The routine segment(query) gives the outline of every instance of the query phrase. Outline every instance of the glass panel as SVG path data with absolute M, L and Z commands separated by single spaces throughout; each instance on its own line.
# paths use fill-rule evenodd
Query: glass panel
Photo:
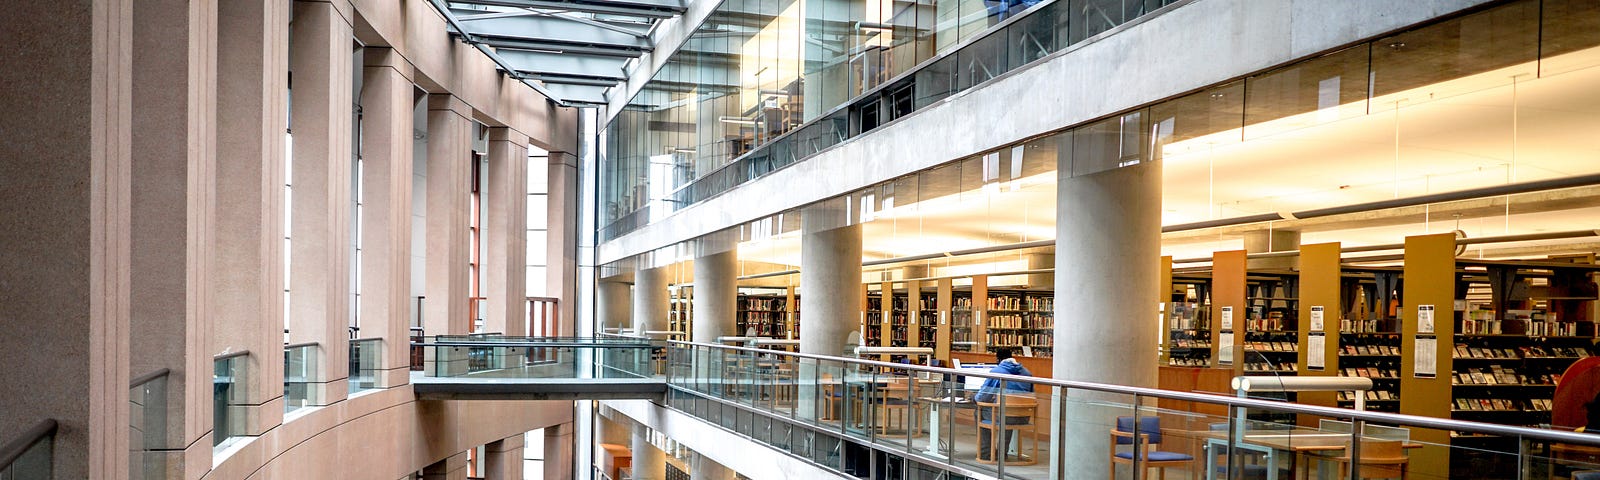
M 1070 40 L 1069 44 L 1074 44 L 1101 33 L 1123 23 L 1123 0 L 1064 0 L 1068 2 Z
M 381 351 L 383 339 L 366 339 L 350 341 L 349 392 L 355 393 L 360 391 L 385 387 L 379 375 L 382 351 Z
M 1041 8 L 1042 10 L 1033 12 L 1010 26 L 1005 34 L 1007 38 L 1007 70 L 1014 69 L 1039 59 L 1057 50 L 1057 40 L 1055 36 L 1061 19 L 1060 12 L 1067 2 L 1056 2 Z
M 213 415 L 213 446 L 221 445 L 230 438 L 245 434 L 245 409 L 249 406 L 247 402 L 247 356 L 242 355 L 215 360 L 213 379 Z
M 169 461 L 171 446 L 168 441 L 168 397 L 168 374 L 162 375 L 132 386 L 130 390 L 130 479 L 158 479 L 169 478 L 168 471 L 172 466 Z M 37 477 L 19 474 L 17 478 L 49 478 L 48 475 Z M 0 478 L 10 478 L 5 473 L 0 473 Z
M 1600 4 L 1589 0 L 1543 0 L 1542 5 L 1542 29 L 1540 33 L 1540 75 L 1545 76 L 1600 65 L 1600 30 Z
M 1146 117 L 1142 111 L 1134 111 L 1092 123 L 1075 129 L 1073 133 L 1072 176 L 1081 176 L 1139 163 L 1146 159 L 1147 152 L 1144 148 L 1149 138 Z
M 1538 54 L 1538 1 L 1524 0 L 1479 13 L 1443 22 L 1372 42 L 1372 64 L 1373 108 L 1392 106 L 1396 101 L 1419 102 L 1510 83 L 1517 77 L 1530 78 L 1536 73 L 1535 60 Z
M 1006 43 L 1007 36 L 1003 34 L 997 34 L 988 36 L 958 51 L 959 65 L 956 90 L 965 90 L 999 75 L 1004 72 L 1006 57 Z
M 1337 52 L 1247 79 L 1245 109 L 1245 139 L 1255 138 L 1367 114 L 1367 103 L 1368 54 L 1366 44 Z M 1226 91 L 1221 91 L 1224 97 L 1218 100 L 1227 100 Z

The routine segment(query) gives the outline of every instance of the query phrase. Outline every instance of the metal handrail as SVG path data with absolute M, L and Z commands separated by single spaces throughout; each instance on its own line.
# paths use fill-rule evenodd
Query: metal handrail
M 1462 431 L 1600 447 L 1600 437 L 1592 434 L 1540 429 L 1380 412 L 1348 410 L 1330 407 L 1220 395 L 1055 379 L 1040 377 L 1031 377 L 909 364 L 742 347 L 669 340 L 669 344 L 675 345 L 746 352 L 754 354 L 783 356 L 947 375 L 971 376 L 1046 386 L 1183 401 L 1195 401 L 1237 408 L 1249 408 L 1288 413 L 1305 414 L 1387 424 L 1451 431 Z
M 314 346 L 318 346 L 319 342 L 312 341 L 314 342 L 304 342 L 292 344 L 286 344 L 284 347 L 285 350 L 297 348 L 301 348 Z
M 237 357 L 249 355 L 249 350 L 240 350 L 240 351 L 225 353 L 216 355 L 213 357 L 213 361 L 218 361 Z
M 652 348 L 660 346 L 647 342 L 635 342 L 631 343 L 615 342 L 602 343 L 590 342 L 567 342 L 563 341 L 551 342 L 535 341 L 517 342 L 513 341 L 479 342 L 462 342 L 448 341 L 446 342 L 434 342 L 414 343 L 410 345 L 417 347 L 497 347 L 520 348 L 527 347 L 550 348 Z
M 380 341 L 385 339 L 382 337 L 368 337 L 364 338 L 359 338 L 348 340 L 352 343 L 371 341 Z
M 45 439 L 54 435 L 58 429 L 58 422 L 51 418 L 46 418 L 22 433 L 17 439 L 0 446 L 0 471 L 10 467 L 14 462 L 34 446 Z
M 154 379 L 166 376 L 171 372 L 170 368 L 162 368 L 134 378 L 130 382 L 130 388 L 137 387 Z

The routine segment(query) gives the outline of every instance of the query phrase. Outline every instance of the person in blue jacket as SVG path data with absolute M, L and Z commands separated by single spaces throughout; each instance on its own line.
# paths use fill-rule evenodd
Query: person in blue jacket
M 1024 393 L 1031 394 L 1034 390 L 1032 383 L 1007 381 L 1002 392 L 1001 380 L 991 378 L 986 380 L 974 397 L 975 401 L 983 403 L 996 403 L 1000 394 L 1011 395 Z M 1032 376 L 1031 372 L 1014 359 L 1012 349 L 1001 347 L 994 350 L 999 363 L 989 372 L 1020 376 Z M 991 461 L 991 430 L 980 429 L 980 449 L 979 458 L 986 461 Z M 1008 425 L 1028 424 L 1032 419 L 1019 416 L 1009 416 L 1003 421 Z M 979 407 L 980 421 L 989 422 L 992 414 L 992 408 Z M 1015 432 L 1007 430 L 1002 445 L 1009 446 Z

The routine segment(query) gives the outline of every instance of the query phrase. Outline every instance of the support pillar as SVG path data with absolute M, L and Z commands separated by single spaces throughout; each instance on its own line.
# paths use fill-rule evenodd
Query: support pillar
M 0 409 L 0 437 L 11 441 L 46 417 L 58 420 L 51 458 L 45 459 L 55 478 L 128 478 L 130 278 L 130 228 L 131 36 L 135 2 L 128 0 L 72 0 L 57 2 L 21 2 L 7 7 L 5 27 L 0 29 L 0 43 L 12 47 L 0 51 L 0 79 L 8 89 L 0 98 L 0 131 L 7 137 L 0 144 L 0 221 L 0 245 L 0 335 L 14 343 L 0 353 L 6 371 L 0 390 L 5 406 Z M 18 478 L 44 475 L 17 465 Z
M 463 451 L 424 467 L 422 471 L 422 480 L 467 480 L 467 454 Z
M 665 480 L 665 452 L 650 442 L 650 428 L 642 423 L 634 422 L 632 426 L 632 442 L 631 447 L 632 479 L 637 480 Z
M 669 317 L 671 297 L 668 288 L 668 274 L 666 266 L 656 268 L 643 268 L 636 270 L 633 290 L 632 323 L 640 332 L 670 330 Z
M 800 353 L 838 356 L 846 354 L 845 346 L 850 333 L 858 331 L 861 320 L 862 244 L 862 229 L 860 225 L 846 225 L 847 211 L 829 206 L 807 208 L 803 213 L 801 246 L 802 250 L 800 274 L 801 303 Z
M 170 373 L 133 387 L 130 415 L 134 432 L 130 439 L 131 473 L 149 478 L 199 479 L 212 461 L 209 431 L 212 396 L 209 342 L 212 308 L 209 292 L 216 163 L 216 2 L 209 0 L 139 2 L 133 12 L 132 124 L 139 125 L 139 134 L 131 136 L 131 296 L 130 361 L 130 376 L 138 377 L 166 368 Z
M 217 71 L 217 177 L 213 256 L 215 270 L 211 278 L 213 311 L 210 353 L 249 351 L 242 363 L 247 381 L 227 406 L 238 420 L 229 424 L 224 432 L 213 431 L 213 435 L 258 435 L 282 423 L 283 414 L 284 266 L 284 203 L 288 62 L 288 31 L 290 3 L 286 1 L 218 2 L 218 32 L 228 32 L 217 36 L 217 64 L 228 66 Z
M 690 477 L 693 480 L 732 480 L 736 479 L 734 471 L 695 451 L 692 458 Z
M 318 343 L 315 354 L 293 372 L 306 390 L 285 399 L 292 404 L 303 401 L 305 406 L 328 405 L 346 398 L 348 391 L 348 329 L 353 296 L 351 223 L 354 209 L 352 178 L 353 171 L 352 26 L 330 2 L 296 1 L 293 10 L 294 24 L 288 65 L 294 79 L 291 100 L 291 130 L 293 137 L 291 196 L 289 303 L 289 343 Z
M 390 48 L 366 47 L 360 101 L 363 113 L 362 134 L 362 174 L 363 213 L 361 217 L 362 253 L 365 261 L 361 262 L 360 338 L 383 338 L 374 381 L 378 387 L 400 386 L 409 382 L 409 341 L 412 238 L 412 221 L 414 138 L 412 70 L 409 63 Z
M 469 198 L 472 155 L 470 109 L 462 100 L 446 93 L 428 96 L 427 129 L 426 223 L 425 293 L 423 327 L 426 335 L 462 335 L 471 331 L 468 307 L 470 285 L 468 267 L 470 256 L 469 219 L 470 209 Z
M 576 332 L 578 295 L 577 284 L 577 238 L 579 201 L 578 192 L 578 157 L 571 152 L 549 151 L 548 155 L 547 236 L 546 287 L 548 296 L 558 298 L 556 336 L 573 336 Z
M 484 451 L 485 461 L 484 476 L 485 480 L 522 480 L 524 476 L 524 463 L 523 459 L 524 439 L 520 434 L 486 444 Z
M 487 227 L 488 247 L 485 261 L 488 277 L 485 294 L 488 303 L 485 330 L 491 332 L 500 332 L 510 336 L 526 336 L 528 332 L 527 297 L 527 213 L 528 193 L 527 178 L 528 158 L 527 154 L 528 136 L 509 128 L 499 127 L 489 129 L 489 166 L 487 192 L 485 203 L 488 212 Z
M 574 473 L 575 465 L 573 423 L 565 423 L 545 428 L 544 455 L 544 479 L 549 480 L 572 480 Z
M 694 261 L 694 296 L 692 301 L 694 306 L 693 341 L 701 343 L 716 343 L 717 337 L 740 335 L 736 330 L 737 294 L 737 250 L 731 248 L 725 251 L 698 256 Z
M 1161 210 L 1161 163 L 1146 161 L 1130 166 L 1074 176 L 1069 156 L 1062 155 L 1057 196 L 1057 234 L 1055 258 L 1055 313 L 1053 373 L 1057 379 L 1157 388 L 1159 357 L 1153 349 L 1159 337 L 1158 308 Z M 1060 478 L 1101 478 L 1109 469 L 1105 439 L 1106 425 L 1117 416 L 1130 414 L 1128 409 L 1091 406 L 1089 402 L 1097 400 L 1127 405 L 1132 398 L 1071 390 L 1066 405 L 1054 404 L 1052 418 L 1065 418 L 1052 429 L 1052 445 L 1062 445 L 1061 455 L 1051 457 L 1051 469 Z
M 635 322 L 630 320 L 633 296 L 627 283 L 611 280 L 602 280 L 597 283 L 596 290 L 596 317 L 602 332 L 606 328 L 627 327 L 632 326 L 642 334 L 641 322 Z

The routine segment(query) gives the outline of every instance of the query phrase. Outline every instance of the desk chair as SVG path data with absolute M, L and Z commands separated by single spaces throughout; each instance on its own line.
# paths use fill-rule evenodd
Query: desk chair
M 1008 461 L 1007 465 L 1031 465 L 1037 463 L 1038 451 L 1038 436 L 1036 418 L 1038 407 L 1037 400 L 1031 396 L 1015 395 L 1005 395 L 1003 409 L 998 402 L 977 402 L 978 412 L 977 425 L 980 430 L 980 440 L 983 431 L 988 431 L 990 440 L 990 458 L 983 458 L 980 451 L 976 460 L 981 463 L 991 464 L 996 462 L 995 457 L 1007 454 L 1010 444 L 1008 432 L 1015 431 L 1019 433 L 1025 429 L 1031 431 L 1028 454 L 1020 456 L 1017 461 Z M 1021 423 L 1011 423 L 1010 418 L 1021 418 Z M 984 411 L 990 412 L 987 420 L 982 415 Z M 1019 440 L 1019 455 L 1024 441 Z
M 1404 453 L 1402 441 L 1363 441 L 1361 445 L 1359 464 L 1358 478 L 1398 478 L 1404 480 L 1407 474 L 1409 459 Z M 1349 448 L 1347 443 L 1344 456 L 1328 459 L 1340 464 L 1340 478 L 1348 478 L 1350 465 Z
M 1133 446 L 1137 441 L 1140 454 L 1139 463 L 1144 469 L 1157 468 L 1160 479 L 1164 480 L 1166 467 L 1187 466 L 1194 461 L 1194 456 L 1173 452 L 1167 452 L 1156 450 L 1164 437 L 1159 424 L 1159 417 L 1151 416 L 1140 417 L 1135 434 L 1134 416 L 1117 417 L 1115 426 L 1110 432 L 1110 452 L 1111 456 L 1110 479 L 1115 480 L 1116 465 L 1120 463 L 1133 467 L 1134 463 L 1133 451 L 1118 451 L 1118 446 Z

